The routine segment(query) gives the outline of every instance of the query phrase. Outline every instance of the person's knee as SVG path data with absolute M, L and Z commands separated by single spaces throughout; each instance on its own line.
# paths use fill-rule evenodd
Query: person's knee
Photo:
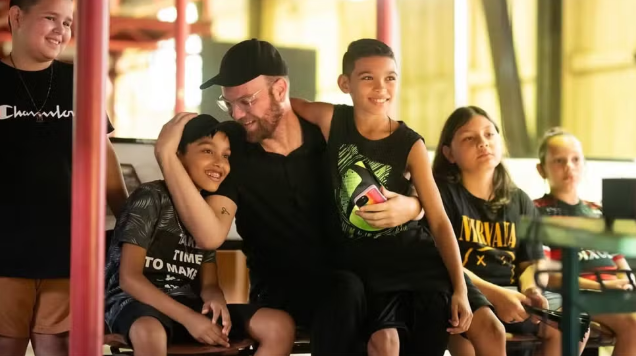
M 614 328 L 615 328 L 614 332 L 619 336 L 628 336 L 632 339 L 636 333 L 636 313 L 629 314 L 619 314 L 612 316 L 617 319 Z
M 629 313 L 631 314 L 627 314 L 623 315 L 625 328 L 633 331 L 636 330 L 636 313 Z M 633 332 L 632 335 L 634 335 Z
M 146 347 L 150 345 L 167 345 L 167 335 L 164 327 L 159 320 L 153 317 L 141 317 L 133 323 L 129 331 L 129 338 L 134 348 L 142 347 Z
M 27 349 L 29 342 L 29 338 L 15 338 L 7 337 L 0 335 L 0 349 L 8 355 L 24 355 Z
M 293 346 L 295 338 L 295 324 L 293 319 L 286 312 L 274 309 L 266 308 L 262 308 L 257 311 L 249 322 L 249 330 L 252 337 L 256 339 L 260 344 L 285 345 Z
M 540 335 L 540 337 L 546 341 L 556 340 L 560 340 L 562 336 L 561 331 L 557 328 L 544 325 L 542 325 Z
M 451 356 L 475 356 L 475 349 L 472 342 L 463 336 L 461 335 L 451 335 L 449 338 L 447 348 Z
M 33 333 L 31 337 L 34 352 L 37 356 L 41 355 L 60 356 L 68 354 L 68 350 L 69 332 L 64 333 L 51 335 L 45 334 L 41 334 Z
M 474 313 L 472 322 L 470 327 L 466 334 L 471 340 L 478 338 L 482 340 L 489 340 L 489 342 L 500 342 L 505 343 L 506 335 L 505 327 L 492 311 L 489 307 L 482 307 Z
M 370 338 L 368 344 L 369 354 L 378 355 L 387 355 L 396 354 L 399 350 L 400 344 L 399 335 L 396 329 L 385 329 L 379 330 L 373 333 Z

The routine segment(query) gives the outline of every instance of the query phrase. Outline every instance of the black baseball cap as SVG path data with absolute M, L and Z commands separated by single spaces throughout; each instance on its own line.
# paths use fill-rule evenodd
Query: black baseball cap
M 233 121 L 226 121 L 220 122 L 212 116 L 207 114 L 201 114 L 190 120 L 185 126 L 179 144 L 178 151 L 184 153 L 188 145 L 206 136 L 213 136 L 215 133 L 220 131 L 226 133 L 226 134 L 230 140 L 230 145 L 243 137 L 244 133 L 244 128 L 239 124 Z
M 261 75 L 274 76 L 286 76 L 288 73 L 287 65 L 276 48 L 271 43 L 253 38 L 253 39 L 243 41 L 231 47 L 222 58 L 219 73 L 215 76 L 201 85 L 199 89 L 205 89 L 215 85 L 230 87 L 238 86 L 250 81 Z

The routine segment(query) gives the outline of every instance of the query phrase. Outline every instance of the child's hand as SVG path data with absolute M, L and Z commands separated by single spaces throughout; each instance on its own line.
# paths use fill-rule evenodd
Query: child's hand
M 502 288 L 498 288 L 498 293 L 491 298 L 491 301 L 495 309 L 495 311 L 500 320 L 506 323 L 516 323 L 524 321 L 529 317 L 525 310 L 522 303 L 526 303 L 527 297 L 523 294 L 516 291 L 509 290 Z
M 202 310 L 202 314 L 207 314 L 212 312 L 211 322 L 216 324 L 220 316 L 223 327 L 222 332 L 225 336 L 229 336 L 229 333 L 232 325 L 230 316 L 225 299 L 223 298 L 217 298 L 204 302 Z
M 228 337 L 224 335 L 220 327 L 216 323 L 212 323 L 206 316 L 192 312 L 184 325 L 190 334 L 199 342 L 210 345 L 218 345 L 228 347 L 230 346 Z
M 528 298 L 522 303 L 532 306 L 544 309 L 549 309 L 549 303 L 547 299 L 541 292 L 537 287 L 532 287 L 526 289 L 523 294 Z M 536 316 L 532 319 L 535 324 L 537 324 L 542 320 Z
M 451 300 L 451 318 L 449 321 L 453 327 L 447 328 L 447 332 L 451 334 L 460 334 L 466 332 L 469 328 L 472 321 L 473 315 L 466 293 L 454 293 Z
M 362 207 L 355 213 L 367 222 L 371 226 L 375 228 L 389 228 L 401 225 L 411 220 L 412 215 L 411 202 L 410 198 L 388 190 L 381 186 L 381 193 L 387 198 L 387 202 L 368 205 Z

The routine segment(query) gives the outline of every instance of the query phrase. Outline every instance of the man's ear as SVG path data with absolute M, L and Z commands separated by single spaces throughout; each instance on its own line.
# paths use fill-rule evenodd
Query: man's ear
M 547 179 L 544 168 L 543 167 L 541 163 L 537 163 L 536 166 L 537 171 L 542 178 L 543 179 Z
M 276 101 L 280 102 L 284 101 L 287 95 L 288 89 L 289 88 L 288 84 L 286 80 L 282 78 L 278 78 L 274 84 L 272 86 L 272 92 Z
M 338 85 L 342 92 L 348 94 L 350 93 L 350 81 L 348 76 L 344 74 L 341 74 L 338 78 Z
M 451 151 L 450 147 L 446 145 L 443 145 L 442 150 L 442 152 L 444 156 L 449 162 L 454 164 L 455 162 L 454 158 Z

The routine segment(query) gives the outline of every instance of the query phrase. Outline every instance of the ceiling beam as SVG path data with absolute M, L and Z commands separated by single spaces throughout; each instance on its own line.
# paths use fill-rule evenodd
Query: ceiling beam
M 174 24 L 170 22 L 165 22 L 149 18 L 138 18 L 115 16 L 111 16 L 110 23 L 110 31 L 111 35 L 121 31 L 137 30 L 141 29 L 146 30 L 166 32 L 172 34 L 174 30 Z M 211 33 L 211 26 L 210 22 L 199 22 L 190 24 L 190 33 L 197 34 L 204 36 L 209 36 Z

